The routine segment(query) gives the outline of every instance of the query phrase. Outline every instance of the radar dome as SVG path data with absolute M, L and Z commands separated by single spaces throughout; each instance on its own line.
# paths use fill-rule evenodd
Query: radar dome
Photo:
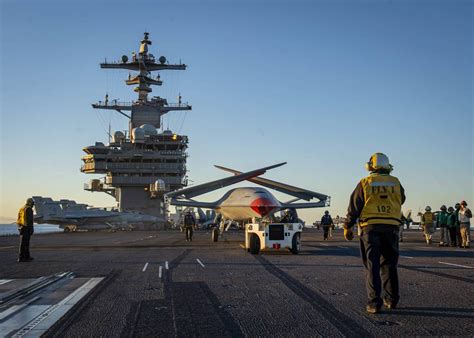
M 132 143 L 144 143 L 145 135 L 145 133 L 143 129 L 141 128 L 133 128 L 132 131 Z
M 157 135 L 157 131 L 155 127 L 153 125 L 149 124 L 144 124 L 140 126 L 140 129 L 143 129 L 145 137 L 146 136 L 152 136 Z
M 166 62 L 166 57 L 162 56 L 160 56 L 159 61 L 162 65 L 163 64 Z
M 112 138 L 112 142 L 115 143 L 121 143 L 125 138 L 125 136 L 123 132 L 119 131 L 115 131 Z
M 128 61 L 128 57 L 125 55 L 123 55 L 121 59 L 122 61 L 122 63 L 127 63 Z
M 154 191 L 161 192 L 167 191 L 166 190 L 166 185 L 164 181 L 165 180 L 159 179 L 154 182 Z

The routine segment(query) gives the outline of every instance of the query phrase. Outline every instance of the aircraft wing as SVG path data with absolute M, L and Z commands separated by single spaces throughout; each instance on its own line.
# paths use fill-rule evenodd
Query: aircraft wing
M 285 209 L 289 209 L 291 208 L 296 209 L 313 208 L 324 207 L 329 206 L 329 202 L 326 200 L 321 200 L 323 201 L 312 203 L 282 203 L 281 208 L 280 210 Z
M 253 183 L 276 190 L 280 192 L 285 193 L 292 196 L 309 201 L 313 198 L 317 198 L 322 201 L 326 200 L 329 196 L 319 193 L 311 191 L 301 188 L 293 186 L 283 183 L 267 179 L 260 177 L 251 177 L 247 179 L 247 180 Z M 240 171 L 216 165 L 214 166 L 220 169 L 232 173 L 236 175 L 241 175 L 242 173 Z
M 192 207 L 210 209 L 215 209 L 218 207 L 218 203 L 201 202 L 190 200 L 171 199 L 170 202 L 171 205 L 176 206 Z
M 287 162 L 283 162 L 278 164 L 247 172 L 237 174 L 233 176 L 218 180 L 198 185 L 165 194 L 169 198 L 180 198 L 180 197 L 189 199 L 227 186 L 232 185 L 236 183 L 256 177 L 263 174 L 268 170 L 284 165 Z M 171 203 L 174 205 L 179 205 L 177 204 Z

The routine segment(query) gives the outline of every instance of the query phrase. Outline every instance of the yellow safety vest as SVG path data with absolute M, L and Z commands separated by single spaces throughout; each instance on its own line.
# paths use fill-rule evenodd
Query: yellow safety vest
M 19 228 L 25 226 L 26 207 L 23 207 L 19 209 L 18 213 L 17 222 L 16 222 Z
M 434 214 L 431 212 L 425 212 L 422 216 L 422 224 L 432 224 L 434 219 Z
M 361 227 L 373 224 L 401 225 L 401 208 L 402 203 L 401 184 L 397 178 L 386 174 L 373 173 L 360 181 L 364 192 L 365 204 L 359 218 L 359 223 Z

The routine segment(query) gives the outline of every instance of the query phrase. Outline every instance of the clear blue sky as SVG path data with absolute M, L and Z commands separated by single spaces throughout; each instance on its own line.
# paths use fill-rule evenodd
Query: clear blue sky
M 202 1 L 198 3 L 193 1 L 24 1 L 2 0 L 1 5 L 1 175 L 0 216 L 13 217 L 26 198 L 35 195 L 74 199 L 98 206 L 113 206 L 115 201 L 105 194 L 84 192 L 81 185 L 93 177 L 79 172 L 83 147 L 107 139 L 105 130 L 110 122 L 114 130 L 127 129 L 127 121 L 114 112 L 93 110 L 89 104 L 102 99 L 107 91 L 111 99 L 130 100 L 137 96 L 123 82 L 129 73 L 116 70 L 101 70 L 98 64 L 105 59 L 113 60 L 137 50 L 144 31 L 148 31 L 153 42 L 151 53 L 165 56 L 172 62 L 182 61 L 189 65 L 186 72 L 162 72 L 164 86 L 152 92 L 173 101 L 179 93 L 194 106 L 192 113 L 171 113 L 165 120 L 165 125 L 190 137 L 189 178 L 198 184 L 225 176 L 211 165 L 219 164 L 246 171 L 286 160 L 289 164 L 268 173 L 267 177 L 332 195 L 331 214 L 344 215 L 351 191 L 365 174 L 364 164 L 373 152 L 380 151 L 388 154 L 407 193 L 406 209 L 418 210 L 428 204 L 437 209 L 442 204 L 451 205 L 464 198 L 473 206 L 473 1 Z M 303 218 L 311 222 L 322 214 L 322 209 L 302 211 Z M 225 191 L 220 191 L 207 197 L 215 199 Z

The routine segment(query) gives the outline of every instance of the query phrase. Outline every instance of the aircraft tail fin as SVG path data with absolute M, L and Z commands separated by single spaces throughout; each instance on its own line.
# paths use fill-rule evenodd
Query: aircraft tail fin
M 34 207 L 36 215 L 35 218 L 44 220 L 53 215 L 56 216 L 62 214 L 62 210 L 60 205 L 58 202 L 54 202 L 51 198 L 38 196 L 33 196 L 34 203 L 35 203 Z

